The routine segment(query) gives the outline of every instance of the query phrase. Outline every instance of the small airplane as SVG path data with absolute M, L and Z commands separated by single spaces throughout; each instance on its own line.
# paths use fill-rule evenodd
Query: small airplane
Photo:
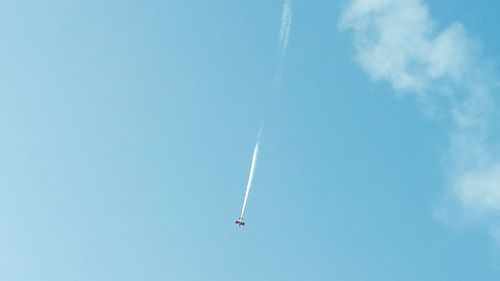
M 245 225 L 245 221 L 244 223 L 243 218 L 240 217 L 239 219 L 235 221 L 235 225 L 236 224 L 239 226 L 243 226 Z

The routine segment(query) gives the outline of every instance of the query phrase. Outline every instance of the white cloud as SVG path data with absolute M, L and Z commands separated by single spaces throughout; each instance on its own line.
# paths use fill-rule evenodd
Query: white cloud
M 458 178 L 455 186 L 456 190 L 455 191 L 462 203 L 465 207 L 482 215 L 494 214 L 500 212 L 500 165 L 489 166 L 476 172 L 468 172 L 463 174 Z
M 355 0 L 344 13 L 341 23 L 342 28 L 354 30 L 357 52 L 357 58 L 362 66 L 372 77 L 389 81 L 396 90 L 423 92 L 440 80 L 444 79 L 459 84 L 469 70 L 470 62 L 475 59 L 475 42 L 467 37 L 461 24 L 456 23 L 439 33 L 435 33 L 435 24 L 431 18 L 425 5 L 420 0 L 372 0 Z
M 445 101 L 434 105 L 447 109 L 454 128 L 450 137 L 450 157 L 452 161 L 451 174 L 452 194 L 465 212 L 479 218 L 489 226 L 491 233 L 499 233 L 500 225 L 494 218 L 500 216 L 500 160 L 493 152 L 492 146 L 488 141 L 490 131 L 489 127 L 494 109 L 492 93 L 494 83 L 481 55 L 479 42 L 468 35 L 462 24 L 454 23 L 440 31 L 436 29 L 436 24 L 430 16 L 426 4 L 421 0 L 353 0 L 343 14 L 340 24 L 341 29 L 353 30 L 356 50 L 356 58 L 364 70 L 374 79 L 388 81 L 396 91 L 416 94 L 420 98 Z

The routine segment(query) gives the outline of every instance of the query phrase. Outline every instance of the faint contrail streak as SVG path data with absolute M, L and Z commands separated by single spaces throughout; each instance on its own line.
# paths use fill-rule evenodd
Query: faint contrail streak
M 284 0 L 283 5 L 282 12 L 281 21 L 278 39 L 279 41 L 280 55 L 280 59 L 277 70 L 276 75 L 277 82 L 278 86 L 281 85 L 282 67 L 283 69 L 287 49 L 288 47 L 291 26 L 292 20 L 292 0 Z M 257 138 L 253 153 L 252 158 L 248 180 L 246 187 L 245 194 L 241 211 L 240 217 L 235 223 L 240 226 L 245 225 L 243 218 L 247 203 L 250 190 L 252 186 L 253 179 L 256 165 L 259 148 L 260 138 L 262 131 L 262 127 L 261 125 Z
M 281 58 L 283 59 L 286 54 L 287 49 L 288 45 L 290 32 L 292 21 L 292 1 L 290 0 L 285 0 L 283 4 L 283 8 L 282 13 L 280 30 L 279 35 L 279 39 L 281 54 Z
M 244 198 L 243 205 L 241 211 L 240 219 L 242 219 L 244 214 L 247 202 L 253 179 L 256 164 L 259 147 L 260 138 L 262 130 L 262 128 L 261 128 L 258 133 L 256 145 L 255 145 L 252 158 L 249 175 Z

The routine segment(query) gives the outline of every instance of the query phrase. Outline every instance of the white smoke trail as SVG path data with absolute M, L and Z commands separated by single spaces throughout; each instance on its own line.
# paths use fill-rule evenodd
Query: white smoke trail
M 280 28 L 278 37 L 280 50 L 280 60 L 277 71 L 276 76 L 279 86 L 281 83 L 281 74 L 287 49 L 288 49 L 289 39 L 292 21 L 292 0 L 284 0 L 283 5 L 282 11 Z M 259 148 L 260 138 L 262 131 L 262 126 L 259 131 L 253 153 L 252 158 L 249 175 L 245 191 L 245 194 L 241 211 L 240 218 L 243 219 L 244 214 L 246 207 L 250 190 L 251 190 L 258 154 Z
M 288 47 L 290 32 L 292 21 L 292 1 L 290 0 L 285 0 L 283 4 L 280 29 L 279 36 L 279 41 L 281 53 L 281 59 L 283 60 L 286 54 L 287 49 Z
M 358 61 L 366 72 L 375 79 L 388 81 L 395 90 L 415 93 L 420 101 L 435 101 L 430 105 L 446 109 L 450 120 L 453 124 L 453 131 L 450 136 L 451 179 L 449 192 L 463 210 L 466 217 L 474 217 L 486 223 L 492 233 L 500 233 L 500 224 L 497 219 L 500 215 L 500 158 L 495 153 L 495 144 L 491 143 L 491 125 L 499 123 L 493 121 L 495 106 L 493 91 L 498 82 L 485 65 L 486 60 L 482 55 L 477 41 L 469 37 L 462 24 L 456 23 L 439 32 L 423 0 L 352 0 L 342 17 L 341 28 L 353 30 Z
M 252 184 L 256 165 L 259 148 L 260 136 L 261 136 L 262 128 L 259 131 L 257 138 L 256 144 L 254 148 L 250 169 L 248 180 L 246 187 L 244 199 L 241 211 L 240 217 L 242 220 L 245 211 L 248 198 L 249 194 Z

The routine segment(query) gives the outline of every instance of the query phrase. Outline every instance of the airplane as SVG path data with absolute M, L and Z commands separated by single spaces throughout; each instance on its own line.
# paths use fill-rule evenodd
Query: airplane
M 239 226 L 243 226 L 245 225 L 245 221 L 244 223 L 243 218 L 240 217 L 239 219 L 235 221 L 235 225 L 236 224 Z

